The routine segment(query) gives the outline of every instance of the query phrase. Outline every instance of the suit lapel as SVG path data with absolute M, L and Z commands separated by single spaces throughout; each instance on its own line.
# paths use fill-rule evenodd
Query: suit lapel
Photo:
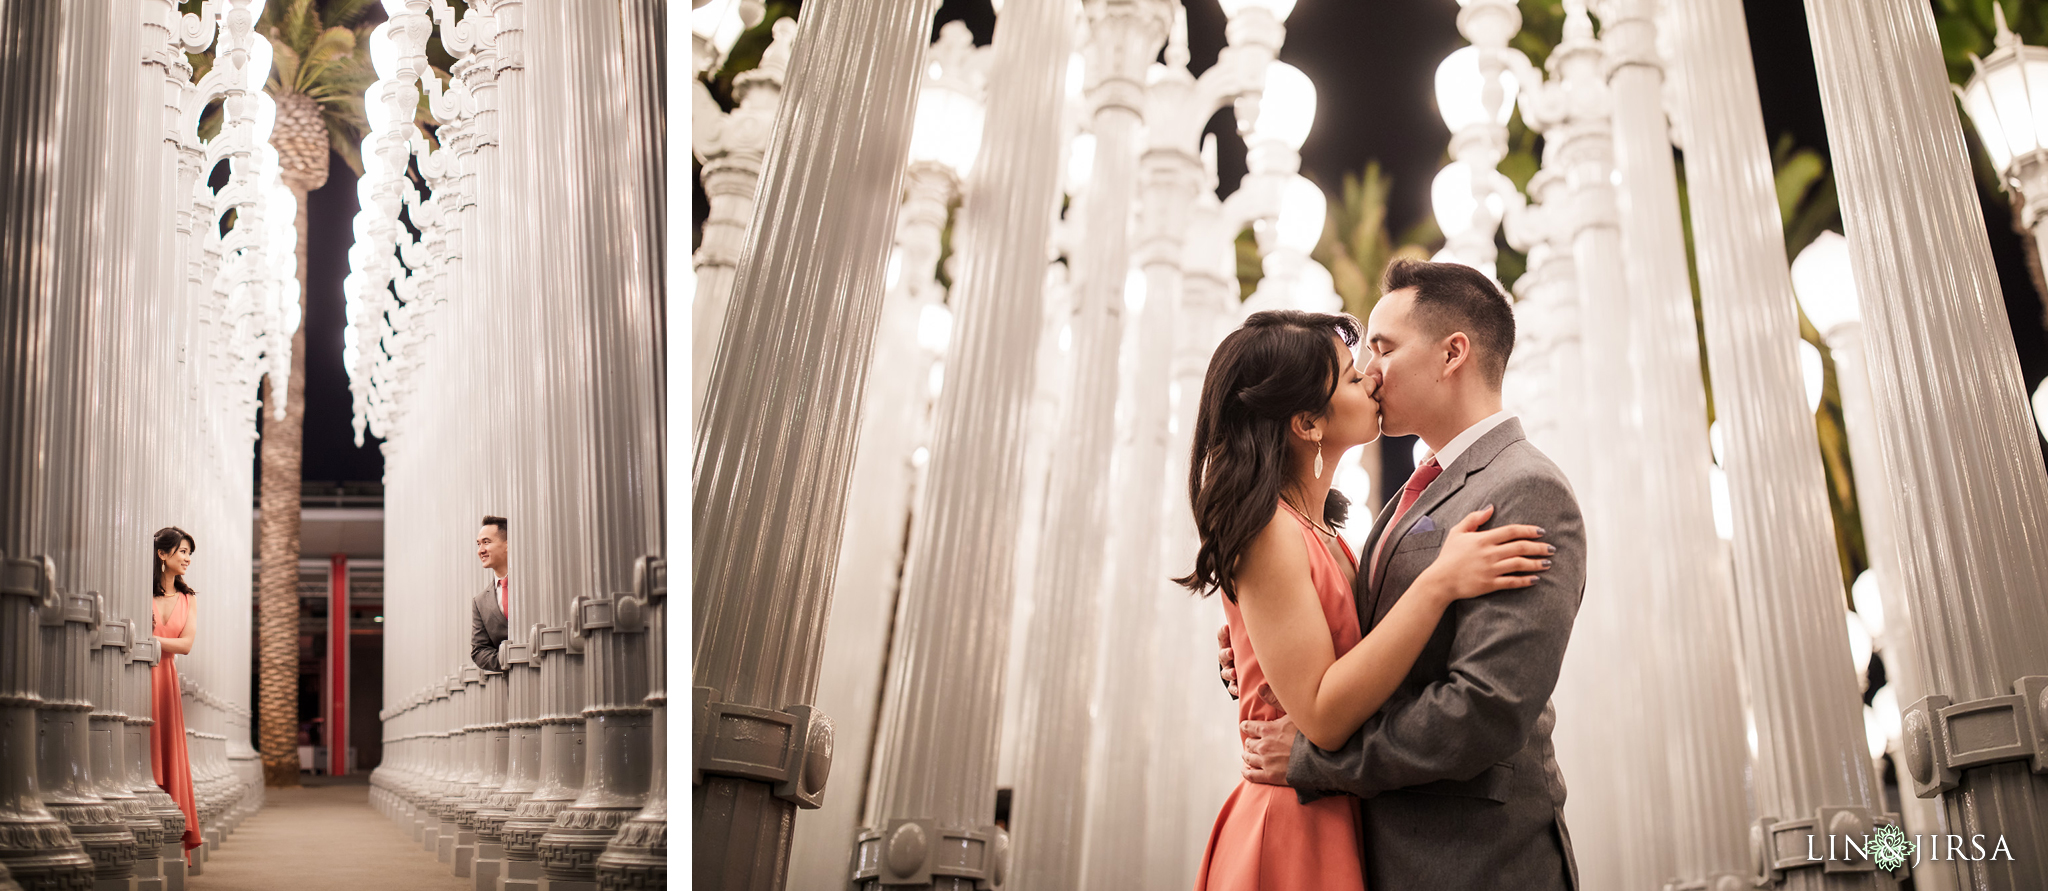
M 1476 441 L 1432 482 L 1393 528 L 1387 529 L 1384 515 L 1375 532 L 1390 539 L 1373 561 L 1373 571 L 1369 574 L 1372 612 L 1363 614 L 1361 627 L 1369 630 L 1387 584 L 1386 569 L 1400 541 L 1422 517 L 1435 510 L 1462 488 L 1469 477 L 1485 467 L 1509 445 L 1524 438 L 1518 419 L 1509 417 Z M 1437 525 L 1446 529 L 1450 521 Z
M 478 595 L 481 604 L 485 606 L 487 610 L 485 614 L 488 620 L 491 613 L 497 613 L 496 621 L 501 627 L 505 625 L 506 618 L 498 602 L 497 589 L 495 584 Z
M 1409 510 L 1392 529 L 1387 530 L 1388 542 L 1380 551 L 1374 561 L 1375 594 L 1385 587 L 1385 569 L 1400 541 L 1416 523 L 1462 487 L 1467 476 L 1476 469 L 1467 459 L 1471 456 L 1469 452 L 1461 457 L 1453 468 L 1448 468 L 1426 488 Z

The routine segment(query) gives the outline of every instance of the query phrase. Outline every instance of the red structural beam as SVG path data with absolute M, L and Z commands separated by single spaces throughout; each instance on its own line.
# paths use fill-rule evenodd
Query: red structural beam
M 329 670 L 330 684 L 326 707 L 326 740 L 328 752 L 327 766 L 330 776 L 348 773 L 348 729 L 350 616 L 347 555 L 338 553 L 331 555 L 329 622 Z

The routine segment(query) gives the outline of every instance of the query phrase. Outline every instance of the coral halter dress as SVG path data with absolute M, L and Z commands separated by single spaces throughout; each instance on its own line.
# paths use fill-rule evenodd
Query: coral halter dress
M 1361 891 L 1365 888 L 1361 856 L 1360 800 L 1350 795 L 1334 795 L 1303 805 L 1292 787 L 1241 781 L 1224 804 L 1214 824 L 1196 885 L 1197 891 Z M 1336 655 L 1340 657 L 1362 639 L 1350 581 L 1314 527 L 1289 505 L 1288 512 L 1297 519 L 1309 557 L 1311 578 L 1319 597 Z M 1258 694 L 1266 679 L 1237 604 L 1225 598 L 1224 607 L 1242 696 L 1238 703 L 1239 721 L 1274 721 L 1285 713 Z M 1356 559 L 1340 540 L 1346 558 L 1356 567 Z
M 178 673 L 175 667 L 175 655 L 165 651 L 151 672 L 153 725 L 151 729 L 150 759 L 155 782 L 167 792 L 185 814 L 186 825 L 182 839 L 183 847 L 188 851 L 201 845 L 202 839 L 196 807 Z M 154 635 L 159 638 L 177 638 L 185 635 L 191 610 L 191 594 L 165 595 L 160 610 L 164 617 L 153 622 Z

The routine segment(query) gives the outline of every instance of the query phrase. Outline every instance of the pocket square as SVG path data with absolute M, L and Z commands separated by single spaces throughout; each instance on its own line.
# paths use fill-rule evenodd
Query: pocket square
M 1425 515 L 1414 524 L 1406 535 L 1412 535 L 1434 531 L 1436 528 L 1431 518 Z

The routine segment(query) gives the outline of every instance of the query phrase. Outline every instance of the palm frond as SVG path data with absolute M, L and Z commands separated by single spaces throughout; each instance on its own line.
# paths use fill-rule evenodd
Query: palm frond
M 353 26 L 374 7 L 379 5 L 378 0 L 329 0 L 321 12 L 323 23 L 329 26 Z
M 291 0 L 279 11 L 275 26 L 284 41 L 303 55 L 320 32 L 320 20 L 319 13 L 312 0 Z M 275 7 L 266 7 L 266 11 Z
M 302 58 L 296 50 L 281 40 L 271 39 L 273 55 L 272 69 L 266 85 L 267 91 L 275 95 L 285 92 L 298 92 L 298 82 L 302 67 Z
M 321 82 L 329 71 L 335 68 L 338 61 L 350 59 L 356 55 L 358 47 L 355 32 L 343 27 L 333 27 L 325 30 L 319 35 L 305 53 L 294 88 L 296 92 L 308 93 Z

